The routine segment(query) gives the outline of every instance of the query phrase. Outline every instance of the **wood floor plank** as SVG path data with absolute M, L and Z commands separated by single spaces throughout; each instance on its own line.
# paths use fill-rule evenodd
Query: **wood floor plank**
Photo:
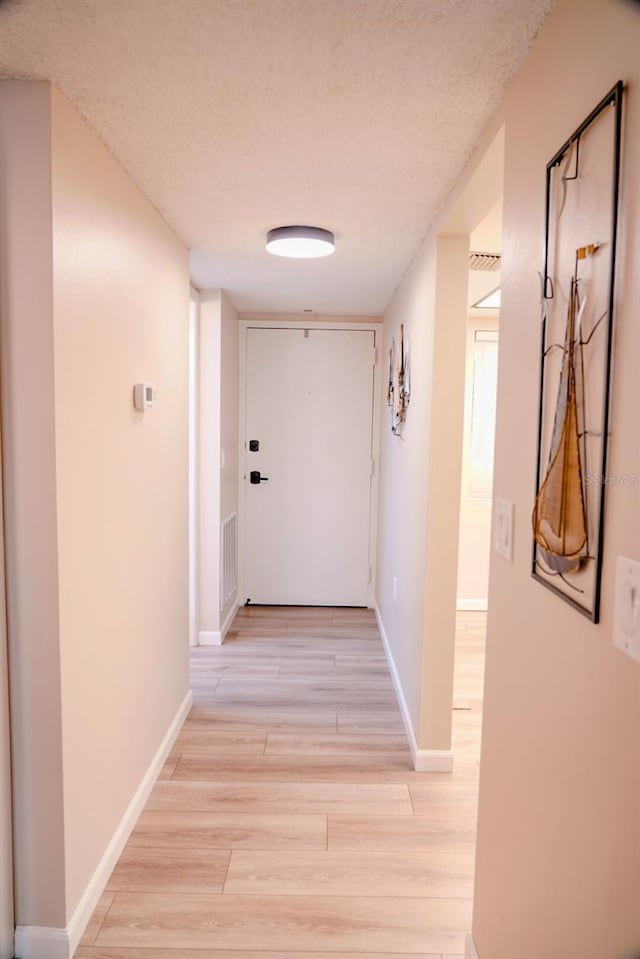
M 351 670 L 361 676 L 365 676 L 381 674 L 389 677 L 389 669 L 385 655 L 381 650 L 375 652 L 367 653 L 365 656 L 345 653 L 336 653 L 334 658 L 336 667 L 346 672 Z
M 334 710 L 347 709 L 357 706 L 366 706 L 373 710 L 380 706 L 395 707 L 397 702 L 392 685 L 382 688 L 366 683 L 319 681 L 295 681 L 285 682 L 272 680 L 250 685 L 241 681 L 221 679 L 215 692 L 215 702 L 229 702 L 237 706 L 250 705 L 254 707 L 269 705 L 279 707 L 300 708 L 301 704 L 307 708 L 322 707 Z
M 228 678 L 239 680 L 257 680 L 278 678 L 279 670 L 279 665 L 274 663 L 257 665 L 253 662 L 244 664 L 236 662 L 219 663 L 207 662 L 205 664 L 191 667 L 190 673 L 191 683 L 207 681 L 211 679 Z
M 258 732 L 252 733 L 213 729 L 209 727 L 197 729 L 190 726 L 182 729 L 176 741 L 172 752 L 177 753 L 208 750 L 216 754 L 229 752 L 234 755 L 245 754 L 261 755 L 265 748 L 267 734 Z
M 303 649 L 299 650 L 289 647 L 285 644 L 264 644 L 258 645 L 248 640 L 236 643 L 230 642 L 221 647 L 211 647 L 206 660 L 203 656 L 198 662 L 203 664 L 238 665 L 244 664 L 271 667 L 285 663 L 297 669 L 305 665 L 322 667 L 334 665 L 336 656 L 332 651 L 322 651 L 318 643 L 305 644 Z
M 387 669 L 371 668 L 362 668 L 334 664 L 330 665 L 316 665 L 312 668 L 298 667 L 294 668 L 281 660 L 279 681 L 300 682 L 328 682 L 332 684 L 353 684 L 354 688 L 364 685 L 372 689 L 381 689 L 393 690 L 393 685 Z
M 320 639 L 325 647 L 330 647 L 335 653 L 348 652 L 359 652 L 366 653 L 370 648 L 378 649 L 380 641 L 376 629 L 363 629 L 327 628 L 310 627 L 291 631 L 287 634 L 293 639 L 301 641 L 305 639 L 309 642 Z
M 339 755 L 348 756 L 367 755 L 381 757 L 400 754 L 409 756 L 409 747 L 405 736 L 396 734 L 384 735 L 300 735 L 281 733 L 270 733 L 267 737 L 265 755 L 304 755 L 308 756 L 329 755 Z
M 404 733 L 404 725 L 398 708 L 384 711 L 379 709 L 369 710 L 348 708 L 350 709 L 339 709 L 337 713 L 337 725 L 339 734 L 353 735 L 366 734 L 376 735 L 397 734 Z
M 172 751 L 172 753 L 163 766 L 158 777 L 159 780 L 170 780 L 175 770 L 179 758 L 179 754 Z
M 359 640 L 364 642 L 368 642 L 372 652 L 377 652 L 382 647 L 377 625 L 363 624 L 351 626 L 336 620 L 331 625 L 327 631 L 328 638 L 333 639 L 344 639 Z M 310 628 L 305 631 L 305 636 L 319 630 Z
M 115 892 L 105 891 L 101 896 L 88 924 L 85 929 L 81 939 L 80 946 L 93 944 L 111 906 L 115 897 Z
M 284 609 L 279 617 L 275 615 L 269 616 L 263 614 L 253 619 L 249 617 L 244 618 L 239 610 L 231 632 L 231 636 L 227 635 L 227 640 L 233 637 L 233 633 L 241 630 L 243 635 L 250 635 L 256 631 L 262 634 L 266 634 L 270 632 L 276 636 L 280 636 L 287 630 L 289 623 L 287 613 Z
M 375 850 L 393 850 L 400 851 L 465 853 L 474 854 L 476 838 L 476 819 L 474 815 L 461 815 L 457 810 L 453 812 L 445 810 L 426 817 L 362 816 L 329 815 L 328 823 L 328 849 Z
M 264 849 L 274 850 L 285 849 L 324 849 L 326 845 L 326 814 L 320 813 L 303 815 L 298 813 L 216 812 L 161 810 L 145 810 L 141 815 L 129 840 L 131 846 L 167 847 L 217 849 L 233 849 L 245 847 L 255 850 Z
M 232 731 L 262 732 L 281 731 L 323 733 L 331 733 L 336 731 L 337 721 L 335 712 L 327 711 L 310 711 L 301 716 L 299 707 L 287 710 L 264 707 L 260 709 L 251 707 L 241 708 L 225 703 L 210 702 L 194 706 L 190 712 L 183 728 L 185 730 L 201 727 Z
M 402 784 L 379 783 L 375 784 L 331 783 L 224 782 L 181 782 L 172 780 L 157 783 L 146 806 L 146 810 L 181 810 L 226 812 L 322 814 L 335 813 L 351 814 L 414 815 L 407 785 Z
M 411 782 L 409 788 L 414 810 L 416 816 L 431 816 L 443 809 L 454 810 L 461 815 L 473 816 L 477 814 L 477 789 L 468 784 L 457 784 L 429 783 Z
M 344 654 L 355 655 L 362 657 L 379 656 L 382 647 L 378 639 L 353 636 L 328 635 L 321 631 L 316 630 L 311 632 L 263 635 L 253 630 L 226 640 L 224 646 L 213 651 L 220 657 L 253 653 L 258 658 L 277 655 L 284 657 L 317 659 L 319 657 L 329 655 L 333 657 Z M 202 658 L 213 655 L 208 651 Z
M 376 782 L 403 783 L 422 779 L 426 774 L 413 772 L 409 751 L 387 755 L 383 764 L 377 755 L 351 755 L 347 756 L 321 755 L 311 758 L 304 756 L 231 756 L 223 755 L 212 757 L 195 753 L 183 753 L 173 774 L 172 781 L 231 781 L 330 782 L 359 783 Z
M 221 893 L 223 887 L 231 853 L 227 850 L 192 848 L 185 845 L 179 849 L 171 849 L 128 844 L 123 852 L 107 886 L 107 891 L 114 892 L 210 893 Z
M 223 959 L 223 953 L 213 949 L 174 949 L 127 947 L 121 948 L 115 947 L 94 946 L 80 948 L 75 954 L 74 959 Z M 360 952 L 347 952 L 343 951 L 321 952 L 315 951 L 305 951 L 303 959 L 440 959 L 440 955 L 420 953 Z M 252 950 L 247 951 L 243 949 L 225 953 L 229 959 L 298 959 L 299 953 Z M 460 959 L 459 956 L 447 956 L 441 959 Z
M 207 690 L 212 693 L 214 693 L 219 685 L 220 677 L 218 676 L 208 676 L 202 673 L 195 674 L 197 675 L 190 674 L 190 687 L 195 690 Z
M 247 949 L 282 951 L 334 951 L 456 952 L 463 947 L 464 935 L 471 921 L 471 902 L 464 899 L 427 899 L 276 896 L 196 896 L 129 893 L 118 893 L 97 937 L 96 944 L 108 946 L 134 946 L 150 948 L 188 948 L 224 950 Z
M 242 850 L 232 852 L 223 894 L 294 896 L 334 896 L 462 898 L 469 899 L 473 896 L 473 855 L 463 854 L 408 852 L 337 851 L 299 852 L 282 851 L 277 853 Z

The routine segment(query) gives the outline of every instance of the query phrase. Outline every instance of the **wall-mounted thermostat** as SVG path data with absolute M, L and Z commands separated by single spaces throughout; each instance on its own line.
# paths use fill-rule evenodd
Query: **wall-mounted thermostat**
M 143 411 L 152 407 L 155 402 L 155 390 L 151 385 L 144 383 L 139 383 L 134 385 L 133 395 L 134 401 L 134 406 L 136 410 Z

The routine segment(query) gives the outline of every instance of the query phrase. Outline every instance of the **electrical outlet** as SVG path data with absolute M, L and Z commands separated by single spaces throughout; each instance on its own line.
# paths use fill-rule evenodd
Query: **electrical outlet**
M 614 619 L 614 645 L 631 658 L 640 664 L 640 562 L 621 556 L 617 556 Z
M 509 562 L 513 562 L 513 537 L 514 515 L 514 503 L 502 499 L 496 498 L 494 502 L 493 519 L 493 541 L 496 552 Z

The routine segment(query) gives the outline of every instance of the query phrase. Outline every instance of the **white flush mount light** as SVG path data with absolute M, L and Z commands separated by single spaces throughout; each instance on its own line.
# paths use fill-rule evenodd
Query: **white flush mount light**
M 327 230 L 310 226 L 295 225 L 275 228 L 268 232 L 266 246 L 267 251 L 279 256 L 294 258 L 315 258 L 327 256 L 333 253 L 335 249 L 335 238 L 333 233 Z

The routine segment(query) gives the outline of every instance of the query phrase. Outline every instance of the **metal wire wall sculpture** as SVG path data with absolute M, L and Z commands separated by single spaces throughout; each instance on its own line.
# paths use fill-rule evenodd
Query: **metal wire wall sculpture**
M 391 431 L 397 436 L 401 435 L 403 426 L 410 400 L 410 381 L 409 350 L 404 338 L 404 324 L 400 325 L 400 338 L 398 348 L 394 337 L 389 354 L 389 372 L 387 394 L 387 401 L 391 411 Z
M 532 575 L 592 620 L 598 623 L 605 506 L 612 338 L 623 85 L 620 80 L 547 164 L 545 259 L 543 275 L 538 446 L 536 476 L 536 495 L 532 518 L 534 541 Z

